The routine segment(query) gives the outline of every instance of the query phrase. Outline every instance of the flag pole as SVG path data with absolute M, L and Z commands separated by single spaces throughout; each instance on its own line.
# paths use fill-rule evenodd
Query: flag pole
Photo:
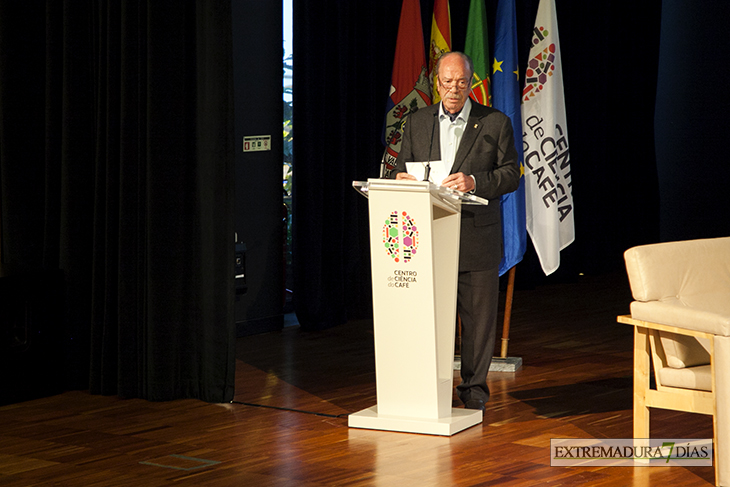
M 514 137 L 516 161 L 521 167 L 524 161 L 522 140 L 523 128 L 520 106 L 521 94 L 519 87 L 519 79 L 515 0 L 499 0 L 497 7 L 494 59 L 491 82 L 493 106 L 501 111 L 511 119 Z M 525 179 L 520 175 L 519 185 L 513 192 L 502 196 L 500 202 L 502 222 L 504 254 L 498 271 L 501 276 L 509 271 L 509 281 L 507 298 L 505 309 L 501 356 L 494 357 L 490 366 L 490 371 L 515 372 L 521 365 L 522 359 L 518 357 L 507 357 L 507 351 L 514 285 L 515 265 L 522 260 L 526 247 L 525 192 Z
M 500 358 L 507 358 L 507 354 L 509 338 L 512 306 L 513 300 L 516 266 L 513 266 L 509 271 L 504 314 L 501 344 L 501 351 Z
M 514 291 L 514 286 L 516 271 L 516 265 L 510 268 L 508 272 L 508 281 L 505 304 L 501 345 L 501 352 L 499 357 L 495 356 L 490 364 L 490 372 L 516 372 L 522 365 L 522 357 L 508 357 L 507 353 L 509 338 Z

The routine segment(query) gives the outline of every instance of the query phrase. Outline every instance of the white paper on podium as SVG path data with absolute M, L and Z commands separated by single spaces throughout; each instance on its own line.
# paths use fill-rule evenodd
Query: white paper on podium
M 448 173 L 443 162 L 439 160 L 440 161 L 420 162 L 406 162 L 406 167 L 408 174 L 414 175 L 418 181 L 423 181 L 427 164 L 430 164 L 431 168 L 429 180 L 438 186 L 440 186 L 442 181 L 448 176 Z

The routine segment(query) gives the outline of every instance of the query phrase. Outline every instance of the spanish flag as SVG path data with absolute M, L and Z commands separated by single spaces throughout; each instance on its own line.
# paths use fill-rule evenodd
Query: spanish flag
M 437 90 L 437 81 L 434 76 L 434 71 L 437 61 L 443 53 L 451 51 L 450 18 L 450 12 L 448 0 L 435 0 L 432 22 L 429 52 L 429 70 L 433 93 L 433 104 L 441 100 Z

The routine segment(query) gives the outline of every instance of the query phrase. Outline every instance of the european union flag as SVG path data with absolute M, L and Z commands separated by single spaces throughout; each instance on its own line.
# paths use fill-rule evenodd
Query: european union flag
M 515 4 L 514 0 L 500 0 L 497 7 L 495 33 L 495 55 L 492 67 L 492 94 L 493 106 L 508 115 L 512 122 L 515 142 L 521 173 L 519 188 L 515 191 L 501 197 L 501 209 L 504 249 L 504 255 L 499 268 L 499 275 L 502 275 L 522 260 L 526 247 L 525 187 L 521 111 L 520 105 L 521 95 L 519 79 Z

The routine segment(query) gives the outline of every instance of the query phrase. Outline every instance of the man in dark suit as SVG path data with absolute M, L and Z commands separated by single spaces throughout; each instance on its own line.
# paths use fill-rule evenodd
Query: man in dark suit
M 421 109 L 409 116 L 405 123 L 403 139 L 394 172 L 396 179 L 416 179 L 406 172 L 405 162 L 443 161 L 450 172 L 440 185 L 475 194 L 490 201 L 487 206 L 462 205 L 458 290 L 458 310 L 462 323 L 461 370 L 462 381 L 457 387 L 457 394 L 467 408 L 484 410 L 490 394 L 486 381 L 495 346 L 499 287 L 498 267 L 503 253 L 500 208 L 500 196 L 518 189 L 520 173 L 510 118 L 498 110 L 478 104 L 470 99 L 474 64 L 469 57 L 459 51 L 443 54 L 437 63 L 435 77 L 441 102 Z

